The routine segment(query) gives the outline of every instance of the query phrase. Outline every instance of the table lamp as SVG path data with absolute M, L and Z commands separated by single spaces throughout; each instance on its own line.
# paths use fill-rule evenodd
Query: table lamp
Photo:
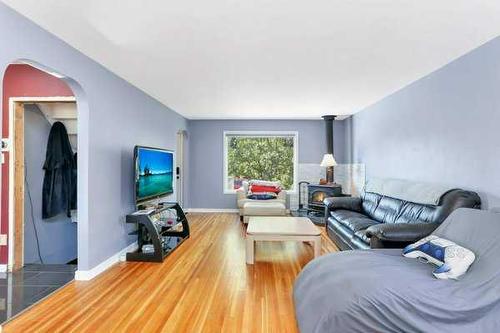
M 327 183 L 333 183 L 334 181 L 334 168 L 337 164 L 332 154 L 324 154 L 322 161 L 320 165 L 322 167 L 326 167 L 326 175 Z

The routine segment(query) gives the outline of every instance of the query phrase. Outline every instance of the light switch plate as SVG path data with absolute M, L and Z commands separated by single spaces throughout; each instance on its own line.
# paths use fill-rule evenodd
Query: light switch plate
M 9 151 L 10 149 L 10 139 L 8 138 L 1 138 L 0 145 L 1 151 Z
M 7 244 L 7 234 L 0 234 L 0 246 L 6 246 Z

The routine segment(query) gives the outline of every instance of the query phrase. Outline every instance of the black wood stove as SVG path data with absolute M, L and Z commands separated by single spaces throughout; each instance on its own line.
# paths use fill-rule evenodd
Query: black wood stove
M 321 185 L 317 184 L 308 184 L 308 207 L 309 211 L 318 211 L 323 213 L 325 208 L 323 202 L 324 199 L 330 197 L 342 196 L 342 189 L 341 185 L 333 183 Z

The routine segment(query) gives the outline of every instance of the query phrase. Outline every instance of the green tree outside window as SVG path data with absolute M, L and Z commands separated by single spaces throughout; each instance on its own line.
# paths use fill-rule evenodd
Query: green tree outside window
M 294 179 L 294 137 L 260 137 L 228 136 L 227 156 L 228 164 L 228 176 L 237 179 L 257 179 L 273 181 L 280 181 L 284 189 L 289 190 L 292 188 Z

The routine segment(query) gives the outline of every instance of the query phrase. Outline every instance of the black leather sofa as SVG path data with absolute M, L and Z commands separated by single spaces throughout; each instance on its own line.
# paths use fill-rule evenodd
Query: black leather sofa
M 377 248 L 401 248 L 432 233 L 437 227 L 452 211 L 460 207 L 475 208 L 480 208 L 481 201 L 477 193 L 458 189 L 454 189 L 445 193 L 440 197 L 438 205 L 427 205 L 415 203 L 371 192 L 365 192 L 359 197 L 332 197 L 324 200 L 325 207 L 326 229 L 329 236 L 342 250 Z

